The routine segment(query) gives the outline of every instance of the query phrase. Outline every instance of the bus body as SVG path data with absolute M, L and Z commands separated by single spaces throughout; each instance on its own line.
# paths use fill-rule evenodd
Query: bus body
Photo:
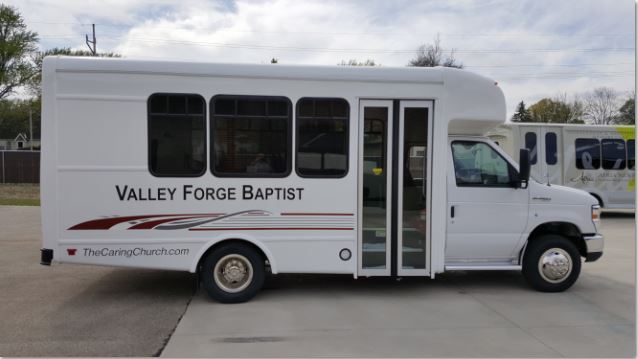
M 497 127 L 489 132 L 488 136 L 511 154 L 522 148 L 529 148 L 531 155 L 532 174 L 541 182 L 562 185 L 584 190 L 597 198 L 601 207 L 612 209 L 635 209 L 635 126 L 612 126 L 559 124 L 508 123 Z
M 547 291 L 565 290 L 577 279 L 582 257 L 590 261 L 602 256 L 603 238 L 596 231 L 597 202 L 586 192 L 527 181 L 527 152 L 521 152 L 522 167 L 483 134 L 505 121 L 505 97 L 493 81 L 465 71 L 446 68 L 375 68 L 216 64 L 60 57 L 44 59 L 41 184 L 43 244 L 42 263 L 61 262 L 198 272 L 209 295 L 223 302 L 239 302 L 251 298 L 263 283 L 264 273 L 342 273 L 357 276 L 430 276 L 449 270 L 520 270 L 535 288 Z

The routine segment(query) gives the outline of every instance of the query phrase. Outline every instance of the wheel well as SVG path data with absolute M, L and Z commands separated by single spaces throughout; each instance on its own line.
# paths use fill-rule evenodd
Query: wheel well
M 530 234 L 528 238 L 528 243 L 531 242 L 544 235 L 553 234 L 562 236 L 568 239 L 575 244 L 581 256 L 586 256 L 587 252 L 586 245 L 582 237 L 582 233 L 576 225 L 566 222 L 547 222 L 549 223 L 544 223 L 536 227 Z M 521 250 L 520 258 L 522 261 L 523 252 L 525 248 Z
M 601 208 L 604 207 L 604 204 L 600 196 L 594 193 L 592 193 L 590 192 L 589 194 L 597 199 L 598 202 Z
M 266 265 L 268 261 L 268 258 L 261 248 L 254 244 L 248 241 L 240 239 L 227 239 L 216 243 L 206 250 L 198 260 L 197 269 L 197 273 L 199 273 L 203 262 L 208 255 L 210 253 L 220 247 L 224 245 L 233 244 L 241 244 L 250 247 L 258 253 L 263 259 Z

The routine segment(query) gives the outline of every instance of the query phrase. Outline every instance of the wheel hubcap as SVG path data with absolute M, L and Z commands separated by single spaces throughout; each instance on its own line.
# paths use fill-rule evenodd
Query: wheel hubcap
M 570 274 L 572 270 L 572 263 L 571 258 L 567 252 L 560 248 L 550 248 L 541 255 L 538 265 L 540 275 L 547 281 L 551 283 L 559 283 L 565 280 Z
M 253 269 L 249 260 L 244 256 L 237 254 L 229 254 L 220 259 L 216 264 L 214 270 L 214 280 L 218 287 L 227 292 L 232 293 L 240 292 L 249 286 L 252 281 L 253 275 Z

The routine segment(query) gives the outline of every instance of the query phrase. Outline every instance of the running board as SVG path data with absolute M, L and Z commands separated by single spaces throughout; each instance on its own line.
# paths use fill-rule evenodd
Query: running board
M 483 270 L 521 270 L 523 266 L 519 265 L 452 265 L 448 266 L 444 266 L 446 271 L 462 271 Z

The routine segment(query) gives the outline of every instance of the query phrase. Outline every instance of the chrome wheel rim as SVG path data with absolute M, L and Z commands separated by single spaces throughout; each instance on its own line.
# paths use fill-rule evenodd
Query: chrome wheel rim
M 217 286 L 224 291 L 230 293 L 235 293 L 240 292 L 248 287 L 252 281 L 253 275 L 253 268 L 249 260 L 244 256 L 237 254 L 230 254 L 221 258 L 215 265 L 213 274 L 214 280 Z
M 562 283 L 571 273 L 573 265 L 571 258 L 567 252 L 560 248 L 552 248 L 545 251 L 541 256 L 539 260 L 538 267 L 539 272 L 542 278 L 548 282 L 553 283 Z

